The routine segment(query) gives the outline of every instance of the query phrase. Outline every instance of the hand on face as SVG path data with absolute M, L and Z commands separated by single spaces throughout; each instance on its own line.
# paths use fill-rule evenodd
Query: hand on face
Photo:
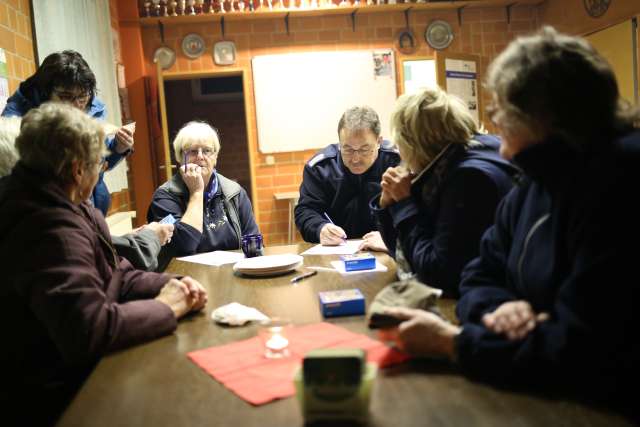
M 363 236 L 363 241 L 358 249 L 359 250 L 369 250 L 383 252 L 388 252 L 388 249 L 385 244 L 379 231 L 373 231 L 368 233 Z
M 382 193 L 380 202 L 380 206 L 384 208 L 391 204 L 398 202 L 411 196 L 411 182 L 413 175 L 409 170 L 401 166 L 397 167 L 391 167 L 386 170 L 382 177 L 381 185 L 382 187 Z
M 320 244 L 328 246 L 333 246 L 342 244 L 347 238 L 345 231 L 340 227 L 336 225 L 330 223 L 326 223 L 322 228 L 320 232 Z
M 460 333 L 460 328 L 432 313 L 423 310 L 404 308 L 391 308 L 384 312 L 403 321 L 397 327 L 380 330 L 380 339 L 394 341 L 400 349 L 410 354 L 423 357 L 446 356 L 453 358 L 454 354 L 454 347 L 453 342 L 456 335 Z
M 196 164 L 190 163 L 185 165 L 180 165 L 179 170 L 185 184 L 189 190 L 190 194 L 195 194 L 193 193 L 199 192 L 203 193 L 205 185 L 202 168 Z
M 508 339 L 513 341 L 523 339 L 535 328 L 537 324 L 546 321 L 549 317 L 547 313 L 540 313 L 536 314 L 529 303 L 523 300 L 506 302 L 501 305 L 494 311 L 486 314 L 482 317 L 482 321 L 485 327 L 495 333 L 506 335 Z

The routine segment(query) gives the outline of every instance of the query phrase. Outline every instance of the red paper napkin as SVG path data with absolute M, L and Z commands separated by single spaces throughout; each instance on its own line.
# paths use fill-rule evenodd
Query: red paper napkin
M 262 341 L 257 337 L 224 345 L 191 352 L 187 356 L 210 375 L 240 397 L 253 405 L 261 405 L 277 399 L 292 396 L 295 392 L 293 382 L 293 375 L 306 353 L 311 350 L 321 348 L 360 348 L 367 351 L 367 361 L 377 363 L 380 368 L 403 362 L 408 359 L 406 355 L 378 341 L 361 334 L 357 334 L 335 325 L 323 322 L 316 324 L 294 327 L 288 333 L 290 357 L 281 359 L 268 359 L 263 355 L 264 351 Z

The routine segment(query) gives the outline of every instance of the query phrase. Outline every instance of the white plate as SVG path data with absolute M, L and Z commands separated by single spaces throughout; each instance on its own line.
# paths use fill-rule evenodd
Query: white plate
M 287 272 L 298 268 L 303 262 L 303 257 L 295 254 L 284 254 L 280 255 L 274 255 L 246 258 L 239 261 L 233 266 L 233 270 L 242 274 L 259 276 L 277 274 Z

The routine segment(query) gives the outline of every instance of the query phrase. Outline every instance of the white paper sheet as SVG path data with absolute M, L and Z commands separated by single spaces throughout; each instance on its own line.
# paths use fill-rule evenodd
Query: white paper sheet
M 357 252 L 360 245 L 364 240 L 360 239 L 358 240 L 348 240 L 341 245 L 333 246 L 324 246 L 320 244 L 316 245 L 302 253 L 301 255 L 330 255 L 334 254 L 341 255 L 349 255 L 353 254 Z
M 224 251 L 215 251 L 211 252 L 182 257 L 176 259 L 183 261 L 202 264 L 213 266 L 220 266 L 226 264 L 234 263 L 245 258 L 243 253 Z
M 376 272 L 385 272 L 389 269 L 382 263 L 376 261 L 376 267 L 373 269 L 366 270 L 346 271 L 345 269 L 344 262 L 338 260 L 336 261 L 331 261 L 331 265 L 342 275 L 350 275 L 363 273 Z

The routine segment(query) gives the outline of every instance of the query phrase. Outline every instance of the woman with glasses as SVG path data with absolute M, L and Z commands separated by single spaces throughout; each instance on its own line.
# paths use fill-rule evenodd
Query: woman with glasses
M 386 170 L 382 177 L 382 193 L 373 199 L 371 207 L 378 221 L 380 234 L 371 233 L 366 235 L 362 247 L 379 250 L 388 249 L 398 262 L 398 277 L 402 279 L 415 275 L 421 282 L 443 290 L 445 295 L 457 298 L 461 271 L 465 264 L 478 254 L 479 241 L 484 231 L 492 224 L 497 204 L 511 188 L 515 168 L 498 155 L 499 140 L 495 136 L 480 134 L 475 122 L 463 102 L 436 87 L 401 96 L 397 101 L 391 117 L 392 139 L 397 146 L 404 165 Z
M 494 101 L 492 118 L 502 137 L 501 154 L 522 168 L 523 178 L 499 207 L 495 223 L 482 238 L 479 257 L 470 262 L 462 273 L 461 296 L 456 309 L 460 327 L 449 324 L 431 313 L 414 310 L 393 310 L 389 313 L 405 320 L 396 330 L 399 345 L 415 355 L 448 355 L 465 373 L 494 381 L 542 385 L 557 392 L 566 387 L 593 398 L 607 398 L 616 403 L 629 402 L 638 414 L 636 387 L 640 366 L 637 326 L 639 321 L 637 275 L 640 210 L 636 198 L 640 181 L 640 131 L 633 127 L 640 117 L 620 96 L 614 72 L 605 59 L 584 39 L 558 33 L 548 26 L 535 35 L 515 39 L 489 66 L 487 84 Z
M 104 132 L 99 124 L 77 109 L 58 103 L 46 103 L 24 115 L 16 145 L 20 158 L 9 176 L 3 178 L 0 188 L 0 248 L 3 279 L 0 285 L 0 297 L 4 303 L 0 315 L 5 345 L 0 353 L 0 374 L 3 386 L 0 392 L 0 405 L 3 409 L 3 420 L 9 425 L 52 425 L 55 418 L 92 366 L 105 354 L 173 333 L 180 317 L 203 308 L 207 300 L 206 292 L 198 282 L 188 277 L 177 279 L 166 275 L 135 270 L 130 263 L 116 254 L 103 216 L 87 202 L 100 173 L 104 154 Z
M 19 88 L 8 100 L 1 116 L 24 116 L 31 108 L 36 108 L 44 102 L 53 101 L 67 103 L 85 112 L 91 117 L 101 120 L 106 118 L 106 109 L 104 103 L 96 97 L 96 77 L 85 60 L 79 53 L 71 50 L 64 51 L 53 53 L 46 57 L 40 66 L 33 75 L 20 84 Z M 114 136 L 106 138 L 105 142 L 109 152 L 106 158 L 107 170 L 113 169 L 124 156 L 130 152 L 134 142 L 132 132 L 124 127 L 120 127 Z M 103 179 L 101 172 L 95 188 L 91 194 L 91 202 L 106 216 L 111 200 L 110 194 Z
M 178 133 L 173 143 L 175 157 L 178 163 L 178 171 L 171 179 L 156 190 L 147 214 L 148 221 L 160 221 L 169 215 L 176 219 L 174 232 L 171 242 L 163 247 L 159 257 L 160 269 L 164 269 L 172 257 L 219 250 L 240 249 L 242 235 L 260 233 L 253 215 L 251 203 L 246 192 L 240 185 L 218 173 L 215 169 L 220 148 L 218 133 L 208 124 L 194 121 L 186 124 Z

